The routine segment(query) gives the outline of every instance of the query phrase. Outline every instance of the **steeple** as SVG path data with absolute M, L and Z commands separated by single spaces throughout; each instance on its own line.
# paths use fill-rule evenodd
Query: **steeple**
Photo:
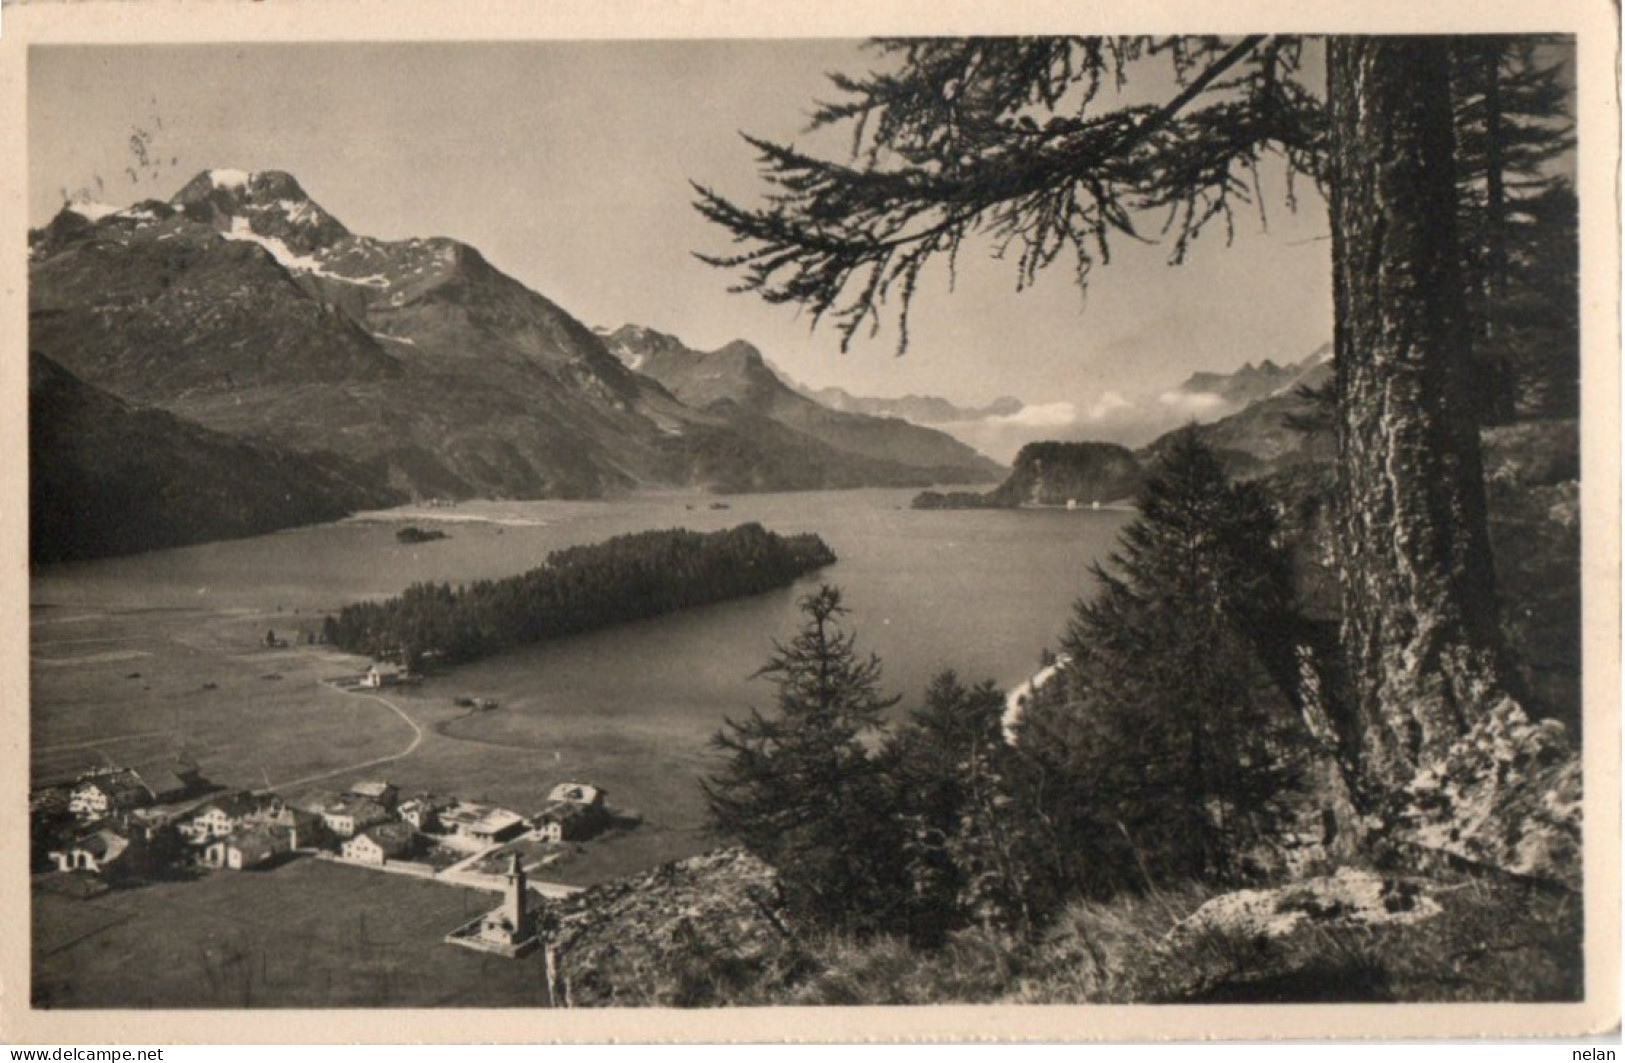
M 526 916 L 526 878 L 518 852 L 513 852 L 511 857 L 503 912 L 516 935 L 522 934 L 525 926 Z

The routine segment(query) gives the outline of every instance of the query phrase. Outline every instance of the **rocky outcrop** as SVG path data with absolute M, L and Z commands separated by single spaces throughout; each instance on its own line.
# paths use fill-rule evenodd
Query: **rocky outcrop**
M 567 1003 L 571 1006 L 701 1006 L 745 992 L 766 992 L 786 982 L 800 960 L 779 898 L 773 869 L 741 850 L 729 848 L 672 863 L 646 873 L 595 887 L 549 909 L 546 934 Z
M 1349 928 L 1421 922 L 1443 911 L 1416 881 L 1344 866 L 1334 874 L 1306 879 L 1277 889 L 1242 890 L 1218 896 L 1175 925 L 1169 933 L 1170 941 L 1213 933 L 1252 938 L 1283 938 L 1312 929 Z
M 1015 508 L 1026 505 L 1085 507 L 1124 500 L 1136 495 L 1144 479 L 1143 469 L 1131 451 L 1113 443 L 1048 441 L 1028 444 L 1017 455 L 1010 474 L 998 488 L 984 494 L 924 492 L 913 500 L 914 509 Z
M 1390 821 L 1394 839 L 1403 845 L 1577 890 L 1582 886 L 1582 783 L 1579 757 L 1562 725 L 1553 720 L 1531 721 L 1519 706 L 1509 700 L 1502 702 L 1448 750 L 1438 762 L 1420 771 L 1402 794 Z

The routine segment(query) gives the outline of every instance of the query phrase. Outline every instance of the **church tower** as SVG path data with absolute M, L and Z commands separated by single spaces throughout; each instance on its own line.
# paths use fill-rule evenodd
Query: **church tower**
M 524 936 L 527 924 L 526 897 L 526 879 L 519 854 L 516 852 L 511 854 L 511 861 L 507 881 L 507 887 L 503 909 L 503 913 L 516 938 Z

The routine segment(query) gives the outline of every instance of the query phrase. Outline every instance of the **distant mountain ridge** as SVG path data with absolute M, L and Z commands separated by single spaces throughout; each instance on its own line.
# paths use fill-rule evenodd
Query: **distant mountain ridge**
M 869 461 L 929 472 L 932 480 L 939 483 L 994 482 L 1004 473 L 1003 467 L 946 434 L 899 419 L 831 409 L 787 384 L 753 345 L 737 340 L 708 353 L 689 348 L 677 337 L 630 323 L 610 332 L 599 332 L 608 348 L 628 367 L 657 381 L 687 406 L 727 417 L 748 420 L 762 417 L 838 451 Z
M 1211 395 L 1228 404 L 1243 407 L 1259 400 L 1280 395 L 1300 386 L 1312 386 L 1328 375 L 1333 346 L 1326 342 L 1299 362 L 1279 365 L 1267 358 L 1255 365 L 1250 361 L 1231 373 L 1197 372 L 1170 392 L 1189 396 Z
M 857 396 L 837 386 L 820 388 L 792 385 L 801 394 L 835 410 L 887 417 L 896 417 L 919 425 L 952 424 L 994 417 L 1009 417 L 1020 413 L 1026 406 L 1018 397 L 1002 396 L 983 406 L 963 407 L 937 396 L 911 394 L 896 398 Z
M 291 453 L 326 453 L 340 457 L 358 474 L 356 505 L 428 496 L 512 498 L 597 497 L 646 484 L 757 490 L 969 482 L 996 478 L 1000 467 L 943 435 L 783 398 L 772 381 L 760 380 L 761 396 L 733 393 L 734 405 L 687 402 L 652 377 L 627 367 L 595 333 L 559 306 L 497 269 L 470 245 L 443 238 L 384 241 L 351 232 L 286 173 L 209 170 L 194 177 L 168 201 L 147 200 L 123 209 L 75 201 L 30 236 L 30 347 L 72 376 L 126 403 L 161 410 L 204 429 Z M 754 349 L 740 343 L 715 354 L 742 380 L 752 380 Z

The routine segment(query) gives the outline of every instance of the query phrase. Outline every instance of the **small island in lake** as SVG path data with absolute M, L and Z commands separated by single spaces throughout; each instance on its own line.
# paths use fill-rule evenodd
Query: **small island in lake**
M 323 622 L 326 641 L 348 652 L 401 662 L 415 672 L 426 659 L 449 664 L 474 660 L 513 648 L 779 588 L 837 560 L 830 548 L 815 534 L 779 535 L 754 522 L 706 534 L 684 529 L 669 529 L 617 536 L 597 544 L 573 547 L 553 552 L 542 566 L 500 580 L 482 580 L 454 588 L 448 584 L 419 583 L 389 601 L 353 603 Z
M 396 531 L 396 537 L 399 542 L 407 544 L 424 543 L 448 538 L 445 532 L 433 529 L 426 530 L 413 526 L 406 526 Z

